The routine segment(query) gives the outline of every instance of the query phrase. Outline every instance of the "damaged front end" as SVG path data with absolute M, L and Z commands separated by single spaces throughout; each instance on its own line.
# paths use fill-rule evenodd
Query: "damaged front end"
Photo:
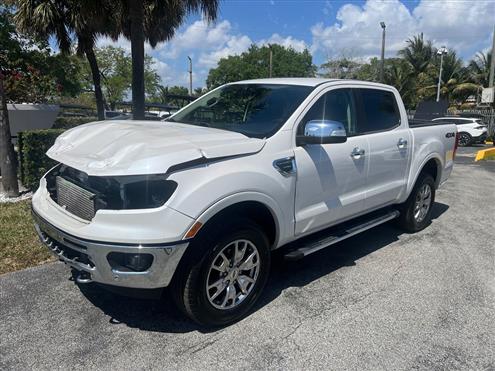
M 48 192 L 52 200 L 72 214 L 88 221 L 92 220 L 98 210 L 104 209 L 113 210 L 146 209 L 161 207 L 168 200 L 177 188 L 177 183 L 167 179 L 166 175 L 162 174 L 118 176 L 91 176 L 86 173 L 63 164 L 59 164 L 48 173 L 45 178 Z

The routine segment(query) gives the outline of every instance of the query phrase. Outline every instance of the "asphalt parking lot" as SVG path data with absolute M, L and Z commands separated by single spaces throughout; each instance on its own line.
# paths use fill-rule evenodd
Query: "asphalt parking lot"
M 416 235 L 404 234 L 392 225 L 381 226 L 295 263 L 274 262 L 272 276 L 261 302 L 250 316 L 235 325 L 217 331 L 204 331 L 178 315 L 165 299 L 154 301 L 123 298 L 93 286 L 80 289 L 70 281 L 67 269 L 59 262 L 0 276 L 0 369 L 214 369 L 284 369 L 455 370 L 495 370 L 495 163 L 473 163 L 476 148 L 460 148 L 455 169 L 448 183 L 438 191 L 432 225 Z

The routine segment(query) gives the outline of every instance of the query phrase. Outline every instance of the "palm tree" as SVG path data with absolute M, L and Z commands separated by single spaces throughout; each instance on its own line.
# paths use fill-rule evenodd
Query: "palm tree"
M 385 83 L 394 86 L 400 93 L 404 103 L 408 107 L 413 107 L 417 102 L 414 101 L 415 96 L 414 87 L 413 70 L 410 64 L 403 59 L 395 58 L 385 59 L 385 70 L 384 77 Z
M 467 68 L 463 66 L 463 61 L 459 58 L 454 50 L 450 49 L 443 57 L 441 85 L 440 94 L 450 102 L 454 101 L 455 103 L 460 104 L 471 95 L 476 94 L 478 88 L 476 84 L 469 82 L 469 72 Z M 440 68 L 440 58 L 436 53 L 431 65 L 427 68 L 427 73 L 430 78 L 429 80 L 430 84 L 422 87 L 421 91 L 423 95 L 429 98 L 432 98 L 436 95 L 438 76 Z
M 477 83 L 482 87 L 488 87 L 489 81 L 489 74 L 492 55 L 491 51 L 485 54 L 481 52 L 476 54 L 475 58 L 469 62 L 468 68 L 473 82 Z
M 101 79 L 97 61 L 94 50 L 95 42 L 98 36 L 105 34 L 113 34 L 117 33 L 115 20 L 111 15 L 112 6 L 110 1 L 87 0 L 83 1 L 73 0 L 16 0 L 12 1 L 16 6 L 16 13 L 14 18 L 19 28 L 24 32 L 42 37 L 54 36 L 62 53 L 70 53 L 73 45 L 73 34 L 77 42 L 77 55 L 85 55 L 91 68 L 97 109 L 98 119 L 102 120 L 105 118 L 104 111 L 104 101 L 101 86 Z
M 144 42 L 147 41 L 154 48 L 158 42 L 170 40 L 174 35 L 176 30 L 185 20 L 186 16 L 194 12 L 200 12 L 208 22 L 216 20 L 219 0 L 123 0 L 114 2 L 115 9 L 114 13 L 119 17 L 120 27 L 119 32 L 112 36 L 117 39 L 120 32 L 131 41 L 132 71 L 132 88 L 133 118 L 138 119 L 143 119 L 145 94 L 144 83 Z
M 403 49 L 398 52 L 399 56 L 402 56 L 405 60 L 409 62 L 413 68 L 415 74 L 418 75 L 421 73 L 425 73 L 432 59 L 435 54 L 435 49 L 434 49 L 430 40 L 425 41 L 422 33 L 406 41 L 407 46 Z

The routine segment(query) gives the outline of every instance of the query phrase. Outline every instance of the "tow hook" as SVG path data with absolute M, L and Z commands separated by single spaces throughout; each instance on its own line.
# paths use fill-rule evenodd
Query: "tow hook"
M 91 277 L 90 273 L 84 271 L 80 271 L 73 269 L 72 272 L 72 276 L 76 283 L 79 284 L 85 284 L 93 282 L 91 278 Z

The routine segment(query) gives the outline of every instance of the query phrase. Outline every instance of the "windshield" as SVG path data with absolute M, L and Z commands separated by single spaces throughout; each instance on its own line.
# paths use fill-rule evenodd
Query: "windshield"
M 165 120 L 238 132 L 250 137 L 263 138 L 271 136 L 279 129 L 313 89 L 313 87 L 305 86 L 267 84 L 235 84 L 222 87 L 202 97 L 171 117 Z

